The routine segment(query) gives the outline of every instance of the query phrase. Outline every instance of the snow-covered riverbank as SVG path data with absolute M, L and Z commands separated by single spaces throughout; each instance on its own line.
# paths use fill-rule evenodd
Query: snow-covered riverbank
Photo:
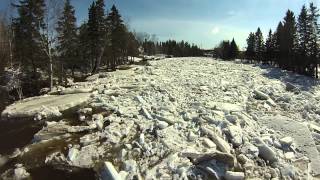
M 108 179 L 114 178 L 131 179 L 138 177 L 149 179 L 197 179 L 201 177 L 205 179 L 241 179 L 246 178 L 275 179 L 285 177 L 297 178 L 302 177 L 306 178 L 320 175 L 320 158 L 319 154 L 320 144 L 320 86 L 318 82 L 306 77 L 292 74 L 274 68 L 258 67 L 239 63 L 218 61 L 210 58 L 174 58 L 150 62 L 150 66 L 133 66 L 124 70 L 96 75 L 87 78 L 87 82 L 77 83 L 64 92 L 73 94 L 88 88 L 91 92 L 85 91 L 86 103 L 79 108 L 77 122 L 65 120 L 54 122 L 47 122 L 43 129 L 33 136 L 33 144 L 23 147 L 11 157 L 0 158 L 0 167 L 3 158 L 4 163 L 13 159 L 19 164 L 3 173 L 2 178 L 21 175 L 28 176 L 28 170 L 40 166 L 50 165 L 60 169 L 89 168 L 94 169 L 101 178 Z M 9 107 L 4 115 L 26 114 L 20 111 L 28 108 L 20 104 L 19 108 Z M 49 108 L 58 112 L 59 108 Z M 72 100 L 68 100 L 68 105 L 72 104 Z M 44 109 L 45 103 L 39 105 Z M 34 103 L 32 109 L 37 109 Z M 33 158 L 33 164 L 29 161 Z

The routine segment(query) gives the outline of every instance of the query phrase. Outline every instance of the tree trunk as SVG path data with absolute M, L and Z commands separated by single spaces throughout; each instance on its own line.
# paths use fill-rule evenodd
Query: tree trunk
M 100 51 L 100 53 L 98 57 L 96 58 L 92 72 L 92 74 L 94 74 L 98 72 L 100 67 L 101 60 L 103 56 L 105 49 L 103 46 Z
M 49 62 L 50 66 L 49 64 L 50 68 L 49 66 L 49 71 L 50 75 L 49 73 L 50 85 L 50 90 L 52 90 L 53 86 L 53 62 L 51 54 L 49 58 Z

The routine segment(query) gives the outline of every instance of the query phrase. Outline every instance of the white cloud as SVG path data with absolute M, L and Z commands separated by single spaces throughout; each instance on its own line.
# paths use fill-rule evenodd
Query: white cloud
M 214 34 L 214 35 L 219 33 L 220 32 L 220 28 L 218 27 L 214 27 L 213 29 L 212 27 L 211 33 Z

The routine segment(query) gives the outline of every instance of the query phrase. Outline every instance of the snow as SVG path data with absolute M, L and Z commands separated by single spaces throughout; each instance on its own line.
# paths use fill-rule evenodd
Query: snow
M 1 115 L 2 119 L 22 118 L 27 117 L 36 118 L 36 120 L 41 120 L 47 118 L 59 117 L 63 114 L 60 113 L 80 105 L 88 101 L 90 97 L 91 93 L 78 93 L 80 94 L 57 95 L 48 95 L 30 98 L 19 101 L 9 106 L 3 111 Z
M 16 113 L 29 112 L 29 108 L 38 110 L 44 104 L 54 107 L 61 107 L 67 96 L 72 104 L 82 96 L 83 102 L 88 102 L 83 109 L 77 109 L 82 123 L 87 123 L 88 126 L 70 126 L 61 122 L 57 124 L 66 133 L 83 132 L 78 145 L 69 150 L 69 157 L 59 163 L 65 165 L 86 168 L 93 168 L 111 158 L 113 164 L 108 163 L 104 170 L 114 167 L 118 172 L 112 172 L 117 177 L 125 177 L 130 180 L 139 177 L 147 179 L 177 179 L 201 177 L 206 180 L 212 177 L 223 179 L 263 179 L 297 177 L 307 178 L 312 176 L 316 177 L 320 175 L 320 156 L 318 151 L 320 132 L 320 87 L 318 82 L 306 77 L 293 74 L 275 68 L 215 60 L 208 58 L 173 58 L 156 61 L 150 61 L 150 66 L 133 65 L 129 68 L 112 72 L 102 73 L 88 77 L 86 82 L 76 83 L 71 86 L 82 88 L 95 87 L 91 93 L 86 93 L 52 96 L 44 96 L 36 99 L 31 103 L 26 102 L 8 107 L 6 112 Z M 61 129 L 48 126 L 38 133 L 39 140 L 43 136 L 46 140 Z M 60 101 L 51 102 L 50 98 L 56 98 Z M 97 109 L 100 113 L 92 115 Z M 105 112 L 112 112 L 109 116 Z

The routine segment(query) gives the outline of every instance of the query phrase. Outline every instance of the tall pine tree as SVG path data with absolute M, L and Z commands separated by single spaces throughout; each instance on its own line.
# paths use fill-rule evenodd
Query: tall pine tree
M 25 72 L 31 72 L 33 76 L 35 76 L 38 68 L 44 68 L 45 64 L 44 59 L 45 56 L 40 44 L 42 36 L 41 32 L 45 31 L 44 14 L 45 8 L 45 4 L 44 0 L 21 0 L 18 5 L 14 6 L 18 8 L 18 14 L 17 18 L 14 18 L 13 21 L 14 35 L 15 33 L 14 41 L 15 53 L 14 51 L 15 58 L 20 64 L 23 68 Z
M 64 76 L 64 69 L 67 68 L 72 70 L 72 74 L 74 74 L 74 71 L 77 66 L 79 66 L 78 63 L 79 58 L 78 55 L 78 40 L 77 33 L 76 20 L 74 7 L 71 5 L 70 0 L 65 0 L 64 10 L 60 18 L 59 18 L 57 30 L 58 34 L 58 44 L 57 48 L 59 56 L 60 64 L 60 81 L 62 82 Z
M 230 58 L 233 59 L 237 58 L 239 54 L 239 49 L 234 39 L 235 38 L 233 38 L 230 44 Z
M 246 58 L 252 61 L 253 59 L 254 61 L 255 55 L 255 49 L 256 39 L 255 34 L 251 32 L 249 35 L 248 39 L 247 40 Z
M 294 60 L 296 54 L 295 49 L 296 51 L 297 41 L 297 33 L 295 17 L 293 12 L 289 10 L 288 10 L 284 19 L 282 37 L 281 35 L 280 42 L 280 50 L 281 58 L 279 65 L 285 69 L 292 70 L 294 70 L 294 65 L 296 64 Z
M 263 60 L 264 50 L 264 45 L 265 47 L 264 42 L 263 35 L 260 28 L 258 28 L 255 34 L 255 50 L 256 60 L 259 62 Z
M 320 32 L 318 21 L 320 14 L 319 16 L 319 11 L 317 7 L 313 4 L 315 3 L 310 3 L 309 10 L 309 15 L 308 17 L 310 25 L 309 24 L 310 30 L 310 42 L 309 47 L 310 51 L 311 65 L 312 70 L 311 71 L 316 78 L 318 78 L 318 73 L 319 55 L 319 42 Z M 313 73 L 314 69 L 316 71 Z

